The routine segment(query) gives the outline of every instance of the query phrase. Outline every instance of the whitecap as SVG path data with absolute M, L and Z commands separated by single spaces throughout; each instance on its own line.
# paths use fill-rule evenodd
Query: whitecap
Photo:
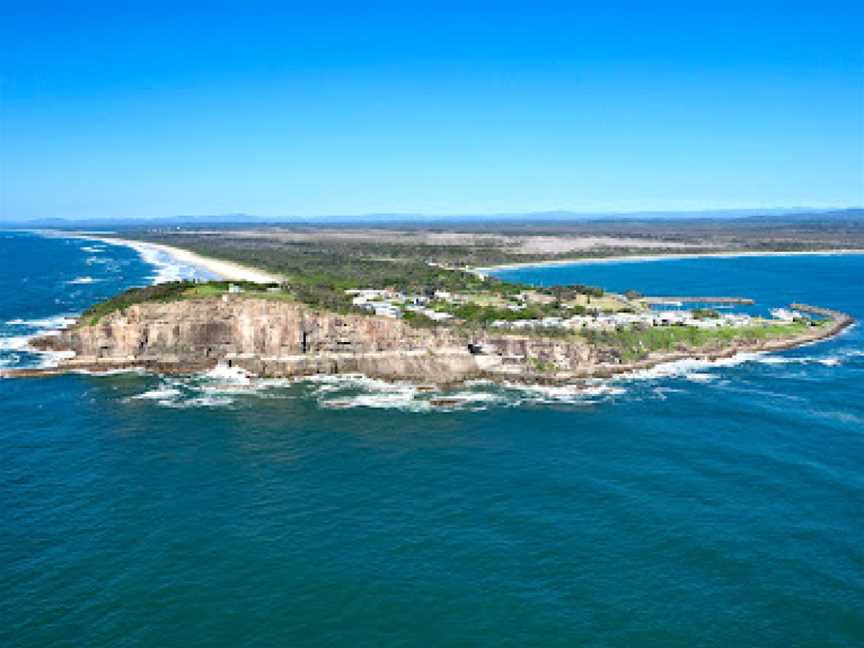
M 181 394 L 179 390 L 169 387 L 162 387 L 164 388 L 153 389 L 131 397 L 130 400 L 150 400 L 165 401 L 173 399 Z
M 706 383 L 714 381 L 718 377 L 714 375 L 694 372 L 685 374 L 685 378 L 691 382 L 700 383 Z
M 26 319 L 18 318 L 7 321 L 6 326 L 15 330 L 13 334 L 0 337 L 0 352 L 15 352 L 16 361 L 13 365 L 10 355 L 5 360 L 6 366 L 22 367 L 21 362 L 24 358 L 20 353 L 25 353 L 36 356 L 39 360 L 35 366 L 42 367 L 54 367 L 63 359 L 74 357 L 74 353 L 70 351 L 55 351 L 35 349 L 29 345 L 34 338 L 41 337 L 59 335 L 60 330 L 71 326 L 76 320 L 74 316 L 65 313 L 43 318 Z
M 203 396 L 183 400 L 173 399 L 156 400 L 156 404 L 163 406 L 180 409 L 203 407 L 225 407 L 233 404 L 233 399 L 225 396 Z
M 10 326 L 21 327 L 25 327 L 39 329 L 39 331 L 33 334 L 40 335 L 45 334 L 51 331 L 69 327 L 77 321 L 75 314 L 64 313 L 43 318 L 25 319 L 18 318 L 7 321 L 6 324 Z
M 551 386 L 547 385 L 528 385 L 516 383 L 504 383 L 505 387 L 516 395 L 513 405 L 526 404 L 553 404 L 560 403 L 580 405 L 589 405 L 597 402 L 597 398 L 620 396 L 626 393 L 626 389 L 612 384 L 608 381 L 601 381 L 590 381 L 584 384 L 560 385 Z
M 21 359 L 21 354 L 13 353 L 5 357 L 0 357 L 0 367 L 14 367 L 18 365 Z
M 111 265 L 116 264 L 115 260 L 109 258 L 92 256 L 85 259 L 85 264 L 89 266 L 101 264 L 104 265 Z
M 33 336 L 29 335 L 24 336 L 14 336 L 0 337 L 0 351 L 28 351 L 35 352 L 35 350 L 29 348 L 29 344 Z
M 781 365 L 799 363 L 803 362 L 806 359 L 800 358 L 795 358 L 780 356 L 773 356 L 767 355 L 758 359 L 757 362 L 767 365 Z
M 122 244 L 133 249 L 138 253 L 142 261 L 154 267 L 154 274 L 151 278 L 153 284 L 157 284 L 183 280 L 208 279 L 212 278 L 212 274 L 192 265 L 180 262 L 168 253 L 162 250 L 147 245 L 131 242 Z
M 120 368 L 100 370 L 76 369 L 72 370 L 73 372 L 78 374 L 98 377 L 107 376 L 113 376 L 131 374 L 142 375 L 146 374 L 146 370 L 140 367 L 130 367 L 128 368 Z
M 758 362 L 769 365 L 776 365 L 799 364 L 805 365 L 810 364 L 819 364 L 824 366 L 833 367 L 839 366 L 850 360 L 860 357 L 864 357 L 864 351 L 856 349 L 846 349 L 824 356 L 765 356 L 758 359 Z
M 391 409 L 390 408 L 414 411 L 428 410 L 431 406 L 428 401 L 416 398 L 417 390 L 415 385 L 403 382 L 391 383 L 366 377 L 359 374 L 346 374 L 342 375 L 328 375 L 304 377 L 297 382 L 308 383 L 312 389 L 312 394 L 322 408 L 341 408 L 362 407 Z
M 376 409 L 396 409 L 408 411 L 429 411 L 432 407 L 430 401 L 418 400 L 410 394 L 402 392 L 387 394 L 364 394 L 340 398 L 326 399 L 318 399 L 319 406 L 326 408 L 337 408 L 342 409 L 347 408 L 364 407 Z
M 134 250 L 144 263 L 153 267 L 153 273 L 149 278 L 152 284 L 157 284 L 181 280 L 210 279 L 214 278 L 213 274 L 201 268 L 179 261 L 167 252 L 148 244 L 131 241 L 120 242 L 115 240 L 108 239 L 81 237 L 85 240 L 94 242 L 96 244 L 83 246 L 79 249 L 92 254 L 105 251 L 105 246 L 125 247 Z M 117 265 L 117 260 L 109 257 L 91 256 L 84 260 L 87 265 L 102 264 Z
M 222 383 L 249 385 L 252 381 L 252 374 L 244 369 L 237 367 L 230 367 L 225 363 L 220 363 L 211 370 L 199 375 L 204 379 L 210 381 L 218 381 Z
M 762 353 L 740 353 L 728 358 L 722 358 L 714 360 L 705 360 L 692 358 L 660 363 L 651 368 L 634 371 L 615 377 L 615 381 L 655 380 L 664 378 L 685 377 L 689 374 L 698 374 L 708 369 L 724 367 L 732 367 L 762 358 Z

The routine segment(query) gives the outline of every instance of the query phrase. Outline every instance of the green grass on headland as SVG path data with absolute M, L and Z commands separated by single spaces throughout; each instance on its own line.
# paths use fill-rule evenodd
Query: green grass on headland
M 694 349 L 705 350 L 727 346 L 735 342 L 750 343 L 780 338 L 790 338 L 804 333 L 811 326 L 806 320 L 788 324 L 766 323 L 743 327 L 726 327 L 706 329 L 683 326 L 636 328 L 612 331 L 587 331 L 582 333 L 583 338 L 600 347 L 617 351 L 622 361 L 631 362 L 640 360 L 655 352 L 689 351 Z
M 140 288 L 133 288 L 92 306 L 82 314 L 81 321 L 90 325 L 98 323 L 101 318 L 115 311 L 121 311 L 134 305 L 144 303 L 167 303 L 189 299 L 215 297 L 228 293 L 230 284 L 240 287 L 243 295 L 272 299 L 293 300 L 292 294 L 282 292 L 267 292 L 268 288 L 276 287 L 276 284 L 265 285 L 248 282 L 213 281 L 205 283 L 196 283 L 189 281 L 176 281 Z

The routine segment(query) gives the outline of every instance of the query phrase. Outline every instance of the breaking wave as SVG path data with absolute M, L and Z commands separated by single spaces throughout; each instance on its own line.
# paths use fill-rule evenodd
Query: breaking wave
M 56 366 L 61 359 L 75 355 L 70 352 L 58 352 L 37 350 L 29 345 L 34 338 L 58 334 L 60 329 L 66 328 L 76 321 L 73 314 L 64 313 L 42 318 L 25 319 L 19 318 L 6 321 L 0 328 L 0 366 L 22 368 L 47 367 Z
M 197 267 L 179 261 L 169 254 L 159 249 L 146 245 L 141 245 L 134 243 L 128 243 L 127 246 L 135 250 L 144 262 L 154 267 L 154 273 L 151 278 L 153 284 L 157 284 L 175 281 L 213 278 L 211 274 Z
M 635 399 L 646 398 L 666 399 L 670 393 L 686 390 L 687 383 L 707 387 L 726 384 L 721 371 L 748 363 L 765 365 L 808 364 L 832 367 L 864 356 L 864 350 L 846 349 L 824 356 L 782 356 L 763 353 L 743 353 L 730 358 L 711 360 L 689 359 L 660 364 L 655 367 L 606 379 L 587 379 L 571 385 L 526 385 L 513 382 L 497 383 L 486 380 L 469 381 L 460 387 L 446 390 L 407 382 L 390 382 L 369 378 L 358 374 L 320 375 L 288 379 L 259 379 L 239 368 L 220 365 L 205 373 L 187 377 L 162 378 L 159 386 L 132 397 L 129 401 L 149 401 L 165 407 L 226 407 L 243 398 L 309 398 L 323 409 L 388 409 L 419 413 L 458 411 L 476 411 L 505 407 L 562 405 L 584 407 L 613 402 L 621 398 Z M 637 386 L 643 383 L 650 386 L 646 389 Z

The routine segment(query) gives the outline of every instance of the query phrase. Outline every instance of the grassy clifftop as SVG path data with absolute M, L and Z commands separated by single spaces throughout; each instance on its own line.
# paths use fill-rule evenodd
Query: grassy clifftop
M 191 281 L 174 281 L 141 288 L 132 288 L 109 299 L 91 306 L 81 316 L 81 322 L 90 325 L 96 324 L 103 317 L 113 312 L 123 310 L 137 304 L 148 303 L 165 303 L 198 298 L 217 297 L 227 293 L 231 284 L 238 286 L 243 290 L 243 294 L 251 296 L 290 300 L 292 295 L 285 293 L 271 293 L 266 290 L 268 286 L 247 282 L 236 282 L 214 281 L 199 284 Z
M 749 344 L 776 339 L 791 339 L 802 335 L 815 326 L 828 326 L 832 320 L 824 320 L 812 323 L 804 319 L 791 323 L 777 323 L 769 321 L 742 327 L 729 327 L 705 329 L 685 326 L 653 327 L 644 329 L 634 328 L 624 330 L 583 332 L 582 334 L 588 342 L 596 346 L 615 350 L 620 354 L 622 362 L 635 362 L 643 359 L 652 353 L 677 351 L 712 350 L 740 343 Z

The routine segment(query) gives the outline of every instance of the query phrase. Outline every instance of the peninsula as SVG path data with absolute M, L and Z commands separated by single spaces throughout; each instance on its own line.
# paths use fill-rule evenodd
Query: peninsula
M 99 372 L 136 368 L 169 373 L 198 372 L 224 363 L 263 378 L 358 373 L 376 378 L 445 385 L 481 378 L 507 382 L 565 384 L 632 371 L 683 358 L 718 359 L 741 353 L 781 350 L 833 336 L 851 324 L 851 316 L 798 303 L 757 316 L 748 296 L 643 295 L 635 288 L 620 295 L 587 285 L 538 287 L 501 280 L 481 270 L 486 266 L 524 261 L 562 263 L 577 258 L 696 254 L 800 253 L 838 251 L 840 235 L 864 247 L 864 229 L 842 215 L 811 228 L 805 220 L 671 224 L 624 222 L 539 223 L 521 230 L 508 223 L 414 227 L 357 227 L 249 226 L 134 229 L 106 236 L 86 234 L 110 243 L 158 250 L 230 281 L 167 283 L 129 291 L 90 307 L 71 328 L 32 341 L 35 348 L 63 353 L 55 368 L 6 371 L 5 376 L 43 375 L 71 371 Z
M 660 310 L 651 307 L 652 300 L 633 291 L 623 296 L 589 286 L 532 287 L 435 267 L 421 289 L 409 279 L 388 288 L 325 288 L 302 283 L 173 282 L 129 291 L 88 309 L 71 328 L 34 340 L 35 348 L 63 353 L 57 368 L 8 371 L 5 376 L 48 375 L 71 371 L 102 372 L 136 368 L 165 373 L 194 373 L 225 364 L 261 377 L 297 377 L 325 374 L 360 374 L 385 380 L 406 380 L 443 387 L 473 379 L 539 384 L 565 384 L 632 371 L 683 358 L 718 359 L 739 353 L 780 350 L 820 340 L 836 334 L 853 322 L 847 314 L 800 304 L 775 310 L 770 317 L 756 317 L 741 313 L 721 313 L 706 304 L 687 310 Z

